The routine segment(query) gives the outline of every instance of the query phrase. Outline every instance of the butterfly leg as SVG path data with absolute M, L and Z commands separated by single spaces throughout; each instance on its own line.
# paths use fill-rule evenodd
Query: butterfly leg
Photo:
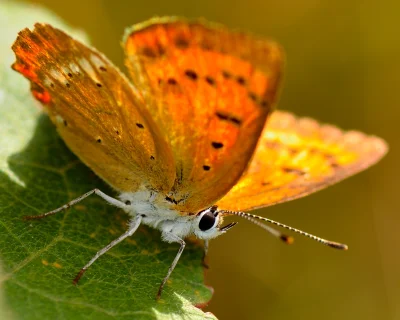
M 86 271 L 98 258 L 109 250 L 116 245 L 128 237 L 133 235 L 139 226 L 141 222 L 142 218 L 141 216 L 136 216 L 130 223 L 129 225 L 129 229 L 123 234 L 121 236 L 114 240 L 105 247 L 98 251 L 94 257 L 82 268 L 74 279 L 73 283 L 75 286 Z
M 202 260 L 202 264 L 204 268 L 209 269 L 209 265 L 207 264 L 206 259 L 208 251 L 209 246 L 209 242 L 208 240 L 204 240 L 204 250 Z
M 41 219 L 51 215 L 53 215 L 63 210 L 67 209 L 83 200 L 84 199 L 93 194 L 95 194 L 99 196 L 105 200 L 107 202 L 119 208 L 125 208 L 126 204 L 117 199 L 111 197 L 107 195 L 98 189 L 94 189 L 90 191 L 69 202 L 62 206 L 56 209 L 40 215 L 30 216 L 24 216 L 24 220 L 30 220 Z
M 178 242 L 181 245 L 179 250 L 169 269 L 167 274 L 163 280 L 159 288 L 157 295 L 157 299 L 161 298 L 161 294 L 165 284 L 169 278 L 172 272 L 177 264 L 182 253 L 184 249 L 186 244 L 183 239 L 182 239 L 175 235 L 171 233 L 169 233 L 168 236 L 169 239 L 174 239 L 174 242 Z

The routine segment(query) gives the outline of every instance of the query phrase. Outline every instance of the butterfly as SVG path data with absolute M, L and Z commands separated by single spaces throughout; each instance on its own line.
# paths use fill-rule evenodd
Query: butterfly
M 132 83 L 102 54 L 48 24 L 36 24 L 33 30 L 25 29 L 20 32 L 12 48 L 17 59 L 12 67 L 30 81 L 32 94 L 42 105 L 68 147 L 91 169 L 118 192 L 118 197 L 112 197 L 97 189 L 92 190 L 57 209 L 38 216 L 29 216 L 25 219 L 39 219 L 64 210 L 93 194 L 98 195 L 110 204 L 127 212 L 131 217 L 127 231 L 98 252 L 81 270 L 74 280 L 75 285 L 93 262 L 114 246 L 133 234 L 142 223 L 161 231 L 162 239 L 168 243 L 180 243 L 180 248 L 158 290 L 158 299 L 185 247 L 185 238 L 191 234 L 205 241 L 205 255 L 210 240 L 226 232 L 234 226 L 235 222 L 224 225 L 223 218 L 230 215 L 243 217 L 289 243 L 293 240 L 263 222 L 271 223 L 302 234 L 334 248 L 347 249 L 346 245 L 326 240 L 266 218 L 246 212 L 305 196 L 367 168 L 382 158 L 387 151 L 387 145 L 382 139 L 355 131 L 345 132 L 333 126 L 322 124 L 308 118 L 299 118 L 287 112 L 273 110 L 279 94 L 285 58 L 282 48 L 273 41 L 230 30 L 223 26 L 201 20 L 189 20 L 173 17 L 157 18 L 135 25 L 125 33 L 123 46 Z

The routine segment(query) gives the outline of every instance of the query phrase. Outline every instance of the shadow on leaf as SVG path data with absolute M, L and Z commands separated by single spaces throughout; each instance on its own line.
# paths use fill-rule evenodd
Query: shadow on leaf
M 188 244 L 179 263 L 165 289 L 161 301 L 155 301 L 156 292 L 178 249 L 178 245 L 162 243 L 159 232 L 145 227 L 140 227 L 134 236 L 115 247 L 92 265 L 76 287 L 72 285 L 72 280 L 80 269 L 100 249 L 124 232 L 129 217 L 119 210 L 106 204 L 102 199 L 92 196 L 66 211 L 39 221 L 22 221 L 23 215 L 35 215 L 51 210 L 96 187 L 111 195 L 116 194 L 78 160 L 64 145 L 47 117 L 43 114 L 39 118 L 33 137 L 24 150 L 7 158 L 9 167 L 22 184 L 9 177 L 6 173 L 0 172 L 0 249 L 3 273 L 0 277 L 0 283 L 4 292 L 5 301 L 17 319 L 57 318 L 78 319 L 90 318 L 103 319 L 132 319 L 177 318 L 203 319 L 205 314 L 193 306 L 206 303 L 211 297 L 211 291 L 203 284 L 203 272 L 201 264 L 202 249 L 195 244 Z

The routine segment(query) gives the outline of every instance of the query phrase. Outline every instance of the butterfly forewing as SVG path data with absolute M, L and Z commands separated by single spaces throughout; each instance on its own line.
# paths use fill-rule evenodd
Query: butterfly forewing
M 276 100 L 282 71 L 283 57 L 281 50 L 274 42 L 258 40 L 241 33 L 228 32 L 225 28 L 196 21 L 191 22 L 170 18 L 135 26 L 125 37 L 125 49 L 127 57 L 127 63 L 134 81 L 143 93 L 149 111 L 170 144 L 173 151 L 176 165 L 176 181 L 169 198 L 175 203 L 178 210 L 185 211 L 197 211 L 213 203 L 227 192 L 239 179 L 246 167 L 253 153 L 266 119 Z
M 216 204 L 222 209 L 243 211 L 264 207 L 302 197 L 326 187 L 367 168 L 383 157 L 387 150 L 387 145 L 382 139 L 372 136 L 367 136 L 362 133 L 354 131 L 344 132 L 334 126 L 318 124 L 315 120 L 307 118 L 297 118 L 288 112 L 275 111 L 271 116 L 264 130 L 257 146 L 255 154 L 247 172 L 233 188 Z
M 103 55 L 73 39 L 61 31 L 45 24 L 36 24 L 34 31 L 22 30 L 13 46 L 17 59 L 13 67 L 31 81 L 31 89 L 34 96 L 42 103 L 65 142 L 78 157 L 113 187 L 120 191 L 135 191 L 142 183 L 160 191 L 168 191 L 174 182 L 175 172 L 172 154 L 169 148 L 147 110 L 143 107 L 144 101 L 140 94 L 115 67 Z

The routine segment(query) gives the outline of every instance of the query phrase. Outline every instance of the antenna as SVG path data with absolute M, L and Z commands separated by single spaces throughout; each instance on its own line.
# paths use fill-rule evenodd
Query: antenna
M 348 246 L 340 243 L 327 240 L 308 233 L 292 227 L 286 225 L 275 221 L 270 219 L 248 213 L 237 211 L 223 210 L 218 211 L 223 215 L 234 215 L 242 217 L 263 228 L 280 238 L 287 237 L 281 234 L 277 231 L 259 222 L 258 220 L 264 221 L 271 224 L 287 229 L 293 232 L 297 233 L 314 240 L 318 242 L 333 248 L 343 250 L 347 250 Z M 288 237 L 289 243 L 294 240 L 290 237 Z
M 245 218 L 253 223 L 258 226 L 262 228 L 268 232 L 275 237 L 281 240 L 287 244 L 291 244 L 294 242 L 294 238 L 285 234 L 284 234 L 277 230 L 269 226 L 264 224 L 257 220 L 251 217 L 245 217 Z

